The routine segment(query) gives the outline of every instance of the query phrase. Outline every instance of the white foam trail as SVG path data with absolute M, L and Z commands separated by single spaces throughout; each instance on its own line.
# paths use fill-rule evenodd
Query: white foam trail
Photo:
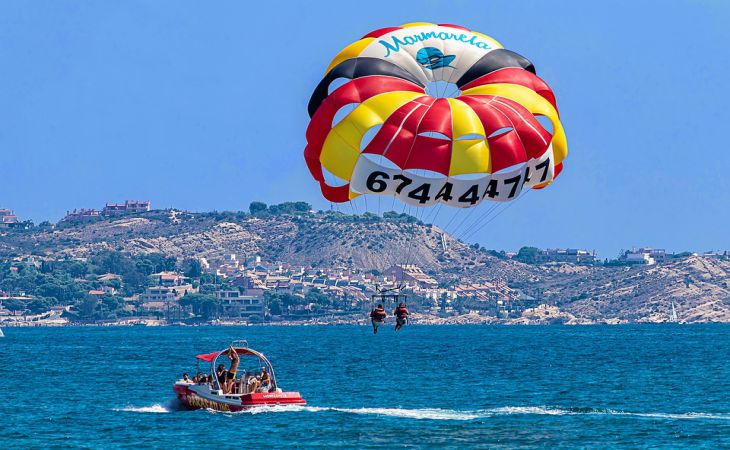
M 124 408 L 114 409 L 116 411 L 132 412 L 143 413 L 168 413 L 183 409 L 182 406 L 177 399 L 172 399 L 163 404 L 156 404 L 149 406 L 139 407 L 135 407 L 129 406 Z
M 371 415 L 376 415 L 405 418 L 435 420 L 473 420 L 484 416 L 476 411 L 445 410 L 443 409 L 413 409 L 391 408 L 329 408 L 330 410 L 335 411 L 354 414 Z
M 485 410 L 481 411 L 485 414 L 489 416 L 512 415 L 564 415 L 575 414 L 569 410 L 543 407 L 525 406 L 515 406 L 509 407 L 503 407 Z
M 714 420 L 730 420 L 730 414 L 716 414 L 696 412 L 682 413 L 637 413 L 618 411 L 611 411 L 607 413 L 609 414 L 653 418 L 683 420 L 705 419 Z
M 635 412 L 607 409 L 567 409 L 543 407 L 504 407 L 484 410 L 484 413 L 492 415 L 598 415 L 623 416 L 681 420 L 705 419 L 716 420 L 730 420 L 730 414 L 719 414 L 695 412 L 682 413 L 640 412 Z
M 686 420 L 706 419 L 711 420 L 730 420 L 730 414 L 719 414 L 692 412 L 684 413 L 638 412 L 632 412 L 608 409 L 568 409 L 539 406 L 512 406 L 481 410 L 413 409 L 391 408 L 348 408 L 301 406 L 293 405 L 288 406 L 262 407 L 244 411 L 244 413 L 255 414 L 274 412 L 315 412 L 330 411 L 353 414 L 366 415 L 374 415 L 427 420 L 456 420 L 465 421 L 498 416 L 515 415 L 550 415 L 554 416 L 571 415 L 599 415 L 639 417 L 663 419 Z
M 255 407 L 235 413 L 230 413 L 212 410 L 207 411 L 218 414 L 252 414 L 307 412 L 336 412 L 348 414 L 385 416 L 412 419 L 425 420 L 464 421 L 511 415 L 544 415 L 559 416 L 572 415 L 619 416 L 673 420 L 717 420 L 730 421 L 730 414 L 694 412 L 680 413 L 646 412 L 635 412 L 607 409 L 577 408 L 570 409 L 541 406 L 510 406 L 480 410 L 455 410 L 432 408 L 413 409 L 395 408 L 345 408 L 289 405 Z M 169 413 L 178 409 L 172 401 L 165 404 L 158 404 L 142 407 L 128 407 L 114 410 L 121 411 L 143 413 Z
M 363 415 L 375 415 L 404 418 L 434 420 L 473 420 L 483 416 L 479 412 L 437 409 L 413 409 L 391 408 L 347 408 L 325 407 L 291 405 L 287 406 L 258 407 L 242 411 L 239 413 L 252 414 L 287 412 L 320 412 L 327 411 Z
M 156 404 L 151 406 L 141 407 L 130 407 L 115 409 L 115 411 L 135 412 L 140 413 L 168 413 L 174 411 L 167 406 L 160 404 Z

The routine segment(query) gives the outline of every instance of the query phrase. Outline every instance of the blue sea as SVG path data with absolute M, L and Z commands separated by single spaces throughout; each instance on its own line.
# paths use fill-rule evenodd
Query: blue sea
M 278 448 L 282 447 L 371 448 L 495 448 L 539 447 L 560 448 L 714 448 L 730 446 L 730 325 L 643 325 L 639 326 L 409 326 L 397 334 L 389 327 L 375 336 L 367 326 L 240 327 L 5 328 L 6 338 L 0 338 L 0 421 L 0 448 Z M 184 372 L 195 373 L 194 355 L 222 349 L 233 339 L 246 339 L 272 361 L 281 388 L 300 391 L 309 404 L 304 407 L 278 407 L 238 413 L 181 410 L 174 400 L 172 384 Z

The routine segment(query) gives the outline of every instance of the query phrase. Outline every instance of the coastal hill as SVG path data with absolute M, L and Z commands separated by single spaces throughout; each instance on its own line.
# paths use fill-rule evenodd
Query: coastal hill
M 689 255 L 660 264 L 644 266 L 583 265 L 567 263 L 527 264 L 506 257 L 503 253 L 460 242 L 433 225 L 422 223 L 412 216 L 397 213 L 350 215 L 333 212 L 313 212 L 295 202 L 253 212 L 190 213 L 175 210 L 153 211 L 126 216 L 59 224 L 55 227 L 39 226 L 25 230 L 0 232 L 0 259 L 20 258 L 32 255 L 49 259 L 86 258 L 103 251 L 111 250 L 132 254 L 159 253 L 182 260 L 192 258 L 215 259 L 230 254 L 304 267 L 353 268 L 364 270 L 381 271 L 396 264 L 416 264 L 443 285 L 456 282 L 477 283 L 502 279 L 510 286 L 531 294 L 539 291 L 540 301 L 549 305 L 542 309 L 526 311 L 518 323 L 543 322 L 590 323 L 664 322 L 669 319 L 673 303 L 680 321 L 693 322 L 719 321 L 730 322 L 730 260 Z
M 545 288 L 545 297 L 560 299 L 558 305 L 575 316 L 595 321 L 610 318 L 622 322 L 665 322 L 671 314 L 671 307 L 674 302 L 679 320 L 687 322 L 730 322 L 730 260 L 698 256 L 689 256 L 660 264 L 648 266 L 621 267 L 601 266 L 579 266 L 568 264 L 549 264 L 540 266 L 540 284 Z
M 192 213 L 173 211 L 154 211 L 122 217 L 113 217 L 71 224 L 62 224 L 54 229 L 38 227 L 20 232 L 7 233 L 0 237 L 0 258 L 27 255 L 33 255 L 57 258 L 84 258 L 107 249 L 135 254 L 157 252 L 180 259 L 191 258 L 217 259 L 226 254 L 258 256 L 264 261 L 287 263 L 296 267 L 352 267 L 364 270 L 383 270 L 395 264 L 416 264 L 433 274 L 448 277 L 449 273 L 461 276 L 463 268 L 469 269 L 469 276 L 475 279 L 513 278 L 520 279 L 529 278 L 530 267 L 515 261 L 496 257 L 490 252 L 459 242 L 433 225 L 420 223 L 415 217 L 396 213 L 385 213 L 382 218 L 373 214 L 349 215 L 333 212 L 300 212 L 292 214 L 253 214 L 242 212 Z

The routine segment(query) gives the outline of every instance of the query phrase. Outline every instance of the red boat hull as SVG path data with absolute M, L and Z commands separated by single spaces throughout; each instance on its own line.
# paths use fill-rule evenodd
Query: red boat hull
M 210 392 L 210 389 L 203 385 L 199 385 L 176 383 L 173 388 L 179 401 L 188 409 L 211 409 L 221 411 L 225 411 L 236 412 L 256 407 L 284 405 L 305 405 L 306 401 L 301 396 L 298 392 L 283 392 L 257 393 L 245 394 L 240 396 L 221 396 Z

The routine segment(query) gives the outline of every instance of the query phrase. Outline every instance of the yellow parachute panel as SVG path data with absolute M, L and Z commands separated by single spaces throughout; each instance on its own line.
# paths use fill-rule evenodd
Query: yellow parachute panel
M 553 106 L 544 98 L 532 90 L 519 85 L 498 83 L 479 86 L 463 91 L 461 95 L 470 95 L 481 94 L 490 95 L 507 98 L 521 104 L 533 114 L 543 115 L 549 118 L 553 125 L 554 130 L 552 141 L 553 151 L 556 165 L 562 162 L 567 155 L 567 140 L 557 112 Z
M 450 98 L 448 100 L 451 107 L 452 117 L 452 128 L 453 138 L 451 162 L 448 176 L 477 173 L 491 173 L 490 155 L 483 125 L 477 114 L 465 103 L 456 99 Z M 477 135 L 482 137 L 480 138 L 458 139 L 462 136 Z
M 407 102 L 424 95 L 416 92 L 396 91 L 377 95 L 365 101 L 348 114 L 343 120 L 336 124 L 327 136 L 320 157 L 320 161 L 323 167 L 336 176 L 344 180 L 349 180 L 360 153 L 360 144 L 365 133 L 371 128 L 382 123 L 397 109 Z
M 335 57 L 329 65 L 326 70 L 325 74 L 330 72 L 333 68 L 343 61 L 353 58 L 357 57 L 367 46 L 375 40 L 375 38 L 369 37 L 357 41 L 351 44 L 346 47 L 339 53 Z

